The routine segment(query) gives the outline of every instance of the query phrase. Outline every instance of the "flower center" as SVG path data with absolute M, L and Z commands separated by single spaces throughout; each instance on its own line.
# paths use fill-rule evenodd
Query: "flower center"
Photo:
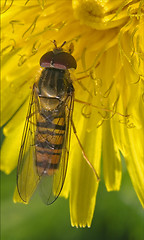
M 74 11 L 74 15 L 76 19 L 80 20 L 81 23 L 89 26 L 96 29 L 106 29 L 115 27 L 120 25 L 126 21 L 126 16 L 123 16 L 122 11 L 123 7 L 126 7 L 121 5 L 120 6 L 120 1 L 102 0 L 73 0 L 72 2 L 72 6 Z

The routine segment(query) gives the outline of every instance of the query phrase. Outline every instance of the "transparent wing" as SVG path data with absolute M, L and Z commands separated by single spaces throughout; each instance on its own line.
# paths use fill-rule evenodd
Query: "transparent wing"
M 49 175 L 43 174 L 41 177 L 38 188 L 39 192 L 44 203 L 49 204 L 53 203 L 58 197 L 60 194 L 63 187 L 66 175 L 68 162 L 69 150 L 70 145 L 71 125 L 71 121 L 73 109 L 73 96 L 69 96 L 65 104 L 65 126 L 66 124 L 64 139 L 62 151 L 59 165 L 58 169 L 54 171 L 55 172 L 51 175 Z
M 21 198 L 24 202 L 29 202 L 30 199 L 32 195 L 35 190 L 40 179 L 37 173 L 36 167 L 35 164 L 36 159 L 35 148 L 35 140 L 36 124 L 37 120 L 38 104 L 37 97 L 33 87 L 32 93 L 30 98 L 30 102 L 27 116 L 24 129 L 22 140 L 21 147 L 19 155 L 17 173 L 17 186 L 18 192 Z

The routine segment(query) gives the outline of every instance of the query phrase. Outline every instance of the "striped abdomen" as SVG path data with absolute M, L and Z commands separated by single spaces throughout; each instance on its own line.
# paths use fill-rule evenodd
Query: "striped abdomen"
M 50 115 L 47 111 L 46 117 L 45 115 L 39 115 L 37 122 L 37 132 L 35 140 L 36 150 L 36 163 L 38 174 L 40 177 L 42 174 L 53 175 L 56 170 L 57 169 L 58 169 L 62 151 L 64 139 L 65 129 L 65 114 L 63 111 L 60 115 L 56 116 L 52 113 L 50 111 Z

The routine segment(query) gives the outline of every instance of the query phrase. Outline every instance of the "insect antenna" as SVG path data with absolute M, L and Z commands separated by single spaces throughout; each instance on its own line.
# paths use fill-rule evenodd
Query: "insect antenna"
M 59 47 L 62 48 L 66 43 L 66 41 L 64 41 L 62 45 Z
M 66 42 L 65 40 L 59 48 L 57 45 L 57 44 L 56 40 L 52 40 L 54 41 L 51 41 L 54 45 L 56 49 L 61 49 L 66 43 Z
M 52 41 L 56 49 L 58 48 L 57 45 L 56 40 L 54 40 Z

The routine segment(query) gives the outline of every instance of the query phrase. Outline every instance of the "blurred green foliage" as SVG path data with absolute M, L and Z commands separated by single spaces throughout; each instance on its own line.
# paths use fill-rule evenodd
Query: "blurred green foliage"
M 97 197 L 97 202 L 94 216 L 91 228 L 79 229 L 70 226 L 69 205 L 68 200 L 60 198 L 53 204 L 51 206 L 47 206 L 42 203 L 40 198 L 35 194 L 29 205 L 18 204 L 14 204 L 12 200 L 16 182 L 16 170 L 8 176 L 1 172 L 1 240 L 40 240 L 52 239 L 55 240 L 59 239 L 65 240 L 80 239 L 84 240 L 88 239 L 105 240 L 144 240 L 144 212 L 133 189 L 128 175 L 125 171 L 120 192 L 107 192 L 104 185 L 103 180 L 101 181 Z

